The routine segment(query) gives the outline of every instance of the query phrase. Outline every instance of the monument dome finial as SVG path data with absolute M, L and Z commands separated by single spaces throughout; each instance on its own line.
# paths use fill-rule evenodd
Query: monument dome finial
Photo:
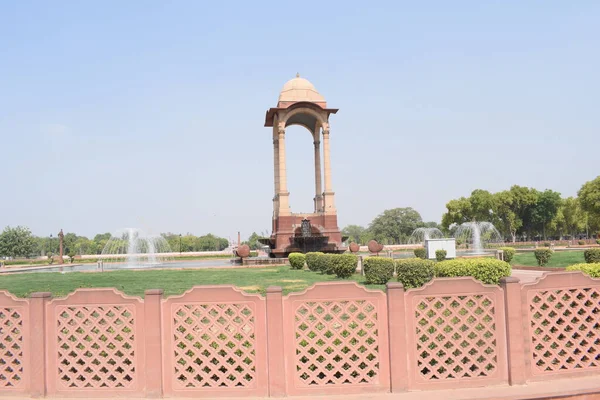
M 297 72 L 296 77 L 299 78 L 300 76 L 299 72 Z

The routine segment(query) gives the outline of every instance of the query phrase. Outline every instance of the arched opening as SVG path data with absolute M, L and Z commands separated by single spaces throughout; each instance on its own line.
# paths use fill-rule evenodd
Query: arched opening
M 292 125 L 287 127 L 285 136 L 286 146 L 287 187 L 290 194 L 289 199 L 290 207 L 293 212 L 300 213 L 312 213 L 314 209 L 315 185 L 314 158 L 314 149 L 312 133 L 301 125 Z

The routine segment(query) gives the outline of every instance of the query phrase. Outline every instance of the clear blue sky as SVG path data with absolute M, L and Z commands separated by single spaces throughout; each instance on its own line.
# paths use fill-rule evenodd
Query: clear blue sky
M 19 1 L 0 3 L 0 135 L 2 182 L 0 201 L 0 225 L 28 225 L 38 235 L 56 234 L 59 229 L 90 235 L 132 225 L 158 232 L 214 233 L 227 237 L 269 230 L 272 207 L 272 146 L 270 129 L 263 127 L 265 111 L 276 104 L 280 88 L 298 72 L 311 81 L 339 113 L 331 117 L 333 182 L 341 225 L 365 224 L 386 208 L 412 206 L 427 220 L 439 220 L 449 199 L 469 194 L 476 187 L 498 192 L 515 184 L 558 190 L 565 196 L 575 195 L 580 186 L 600 173 L 598 153 L 600 141 L 600 1 L 425 1 L 421 2 L 289 1 L 218 2 L 190 1 Z M 311 211 L 313 195 L 312 144 L 308 132 L 293 126 L 287 133 L 288 179 L 293 211 Z

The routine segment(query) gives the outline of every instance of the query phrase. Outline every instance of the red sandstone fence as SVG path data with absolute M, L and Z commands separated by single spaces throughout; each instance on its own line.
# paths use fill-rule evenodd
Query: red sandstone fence
M 516 278 L 506 278 L 500 286 L 484 285 L 470 278 L 439 278 L 420 288 L 405 291 L 399 283 L 388 284 L 387 292 L 368 290 L 350 282 L 320 283 L 301 293 L 282 296 L 281 288 L 268 288 L 266 297 L 246 294 L 231 286 L 198 286 L 183 294 L 163 299 L 161 290 L 148 290 L 144 300 L 125 296 L 113 289 L 80 289 L 64 298 L 51 299 L 48 293 L 33 293 L 29 299 L 18 299 L 6 292 L 0 292 L 0 395 L 16 396 L 109 397 L 192 397 L 281 396 L 409 391 L 510 384 L 600 373 L 600 281 L 575 272 L 549 273 L 537 282 L 521 285 Z

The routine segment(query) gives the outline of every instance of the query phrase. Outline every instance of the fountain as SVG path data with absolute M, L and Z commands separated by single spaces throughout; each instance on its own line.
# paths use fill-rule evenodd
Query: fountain
M 433 239 L 438 239 L 443 238 L 443 233 L 437 228 L 433 228 L 421 227 L 415 229 L 412 233 L 408 241 L 408 244 L 424 244 L 426 240 Z
M 467 253 L 470 254 L 483 254 L 485 253 L 484 249 L 486 244 L 491 243 L 498 243 L 500 244 L 504 242 L 502 236 L 492 223 L 484 221 L 475 221 L 471 222 L 466 222 L 457 227 L 454 237 L 470 244 L 472 250 Z
M 132 228 L 120 230 L 113 234 L 105 246 L 101 254 L 101 257 L 105 263 L 118 263 L 123 264 L 120 268 L 141 268 L 155 266 L 174 259 L 165 254 L 172 252 L 168 243 L 161 235 L 150 235 L 138 229 Z

